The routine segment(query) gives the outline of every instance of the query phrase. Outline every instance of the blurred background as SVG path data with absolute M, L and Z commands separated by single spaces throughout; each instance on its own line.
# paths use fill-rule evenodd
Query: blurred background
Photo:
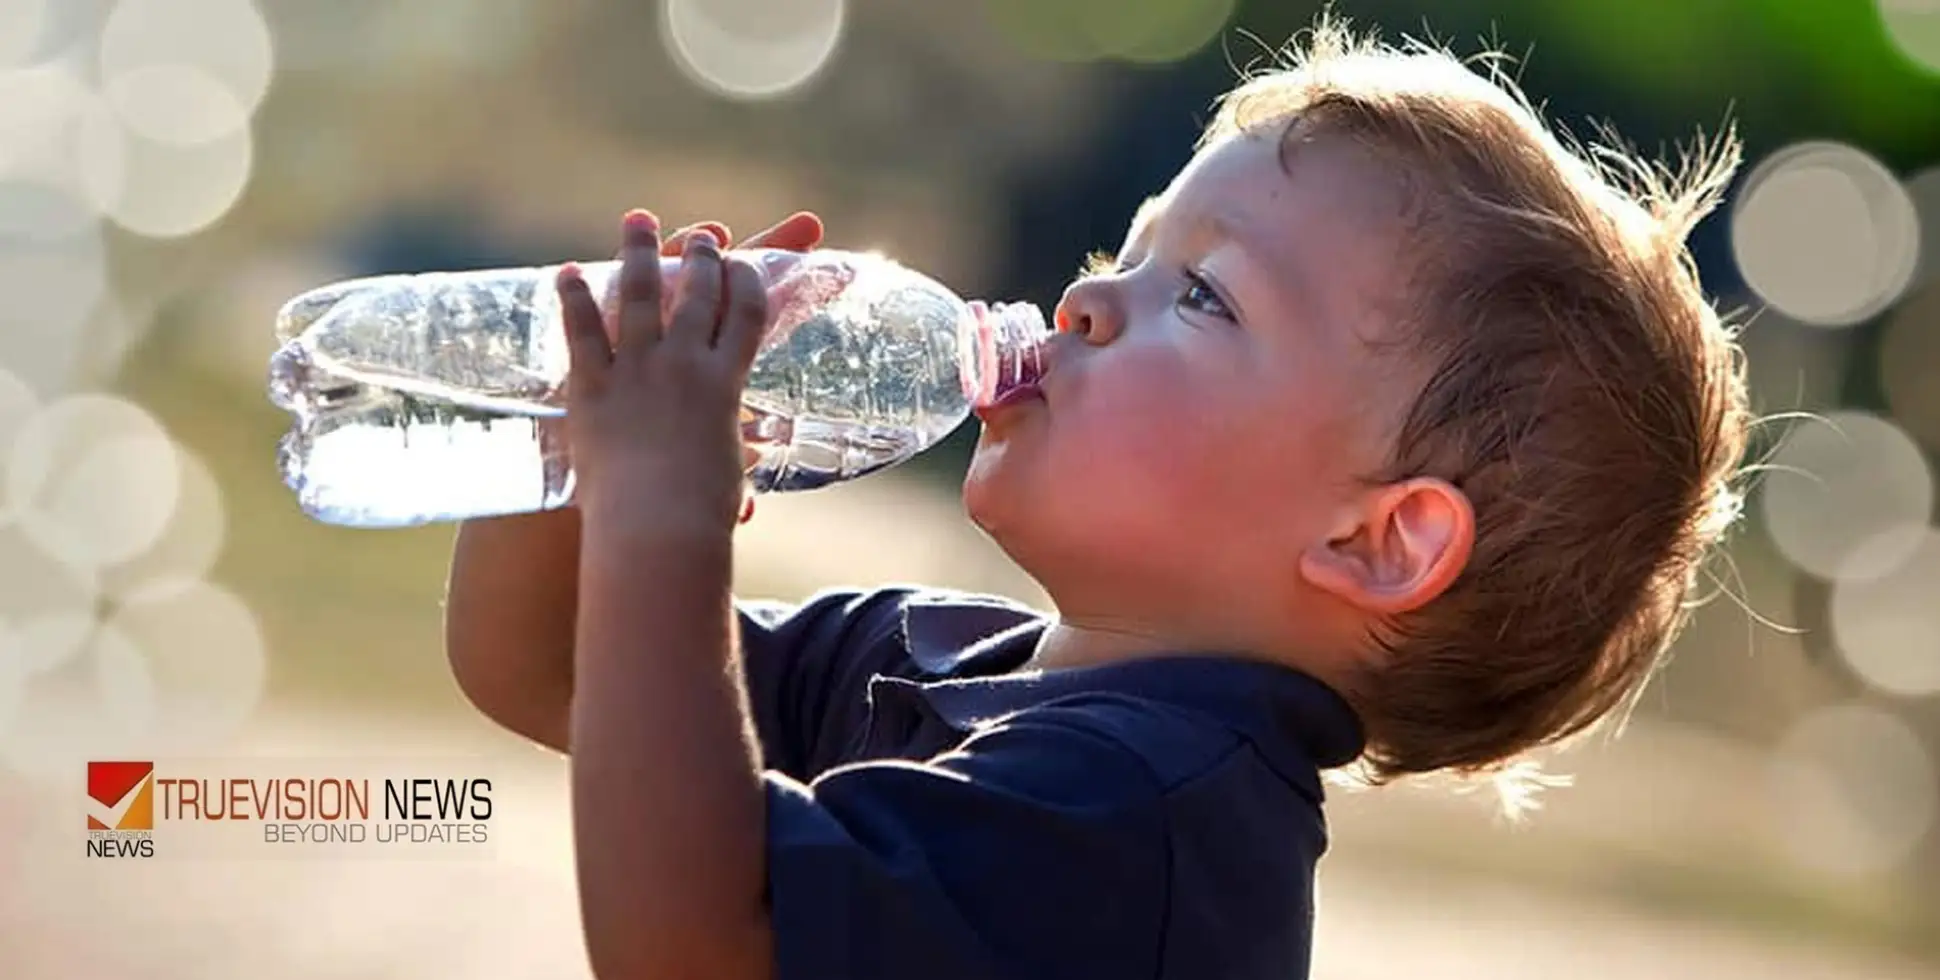
M 471 713 L 443 666 L 439 607 L 451 528 L 359 533 L 309 522 L 277 478 L 274 449 L 287 421 L 263 397 L 274 310 L 296 292 L 352 275 L 534 264 L 609 255 L 618 212 L 648 205 L 670 223 L 716 218 L 747 234 L 800 207 L 824 214 L 834 246 L 881 249 L 973 296 L 1052 302 L 1087 250 L 1115 247 L 1133 207 L 1182 165 L 1215 96 L 1314 17 L 1318 5 L 1296 0 L 0 0 L 0 874 L 0 977 L 581 977 L 561 763 Z M 1940 977 L 1940 533 L 1933 518 L 1940 415 L 1940 9 L 1936 0 L 1341 0 L 1336 9 L 1360 25 L 1445 40 L 1466 55 L 1489 41 L 1526 60 L 1518 75 L 1551 116 L 1581 136 L 1604 119 L 1649 152 L 1735 117 L 1750 151 L 1731 202 L 1694 241 L 1708 290 L 1754 315 L 1745 334 L 1769 467 L 1707 605 L 1621 740 L 1597 739 L 1550 762 L 1577 779 L 1524 827 L 1504 826 L 1487 796 L 1425 786 L 1337 796 L 1322 887 L 1316 977 Z M 284 754 L 320 758 L 436 752 L 484 760 L 501 785 L 495 858 L 491 862 L 85 863 L 71 804 L 85 758 Z M 954 495 L 973 433 L 967 428 L 917 463 L 846 487 L 766 500 L 742 541 L 742 592 L 795 599 L 827 585 L 915 580 L 1044 600 L 962 517 Z

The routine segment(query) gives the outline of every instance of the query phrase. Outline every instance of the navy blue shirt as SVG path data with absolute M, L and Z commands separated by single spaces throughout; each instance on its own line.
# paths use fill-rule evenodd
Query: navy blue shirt
M 799 606 L 741 602 L 740 631 L 754 713 L 767 768 L 768 882 L 779 980 L 1302 980 L 1309 973 L 1315 865 L 1326 846 L 1319 771 L 1354 760 L 1364 744 L 1348 705 L 1320 683 L 1287 668 L 1235 659 L 1180 656 L 1044 672 L 1022 670 L 1048 621 L 1030 609 L 999 598 L 896 588 L 822 594 Z

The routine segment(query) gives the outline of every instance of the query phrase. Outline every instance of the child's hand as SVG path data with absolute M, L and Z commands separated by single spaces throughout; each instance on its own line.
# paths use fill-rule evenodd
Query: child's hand
M 805 252 L 820 247 L 826 230 L 821 219 L 812 212 L 797 212 L 742 242 L 737 247 L 747 249 L 766 248 L 797 252 Z M 662 255 L 674 256 L 683 254 L 686 241 L 697 234 L 711 234 L 724 250 L 734 245 L 731 233 L 725 224 L 709 221 L 687 226 L 668 235 L 662 245 Z M 744 524 L 753 518 L 755 507 L 755 497 L 751 489 L 744 484 L 739 522 Z M 751 448 L 744 448 L 743 457 L 744 472 L 758 461 L 758 454 Z
M 735 243 L 727 226 L 719 222 L 701 222 L 678 230 L 667 236 L 662 247 L 662 255 L 681 255 L 687 239 L 702 232 L 712 234 L 723 250 L 730 248 L 755 249 L 765 248 L 797 252 L 811 251 L 821 245 L 825 229 L 820 218 L 811 212 L 798 212 L 741 242 Z
M 753 266 L 739 260 L 724 260 L 712 232 L 698 232 L 687 238 L 680 288 L 665 323 L 661 314 L 660 237 L 656 219 L 638 210 L 627 215 L 615 303 L 616 341 L 609 341 L 602 312 L 576 265 L 563 268 L 558 281 L 570 353 L 567 418 L 578 485 L 576 495 L 585 520 L 602 524 L 602 534 L 680 536 L 730 530 L 743 509 L 743 448 L 739 427 L 741 394 L 768 317 L 764 284 Z

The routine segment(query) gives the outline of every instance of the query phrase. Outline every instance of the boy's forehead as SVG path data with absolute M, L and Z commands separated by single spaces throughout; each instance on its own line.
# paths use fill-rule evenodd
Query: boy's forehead
M 1128 243 L 1148 233 L 1152 223 L 1170 211 L 1189 212 L 1196 222 L 1211 221 L 1223 224 L 1243 220 L 1262 197 L 1274 197 L 1291 190 L 1291 176 L 1281 165 L 1279 154 L 1272 139 L 1250 134 L 1231 138 L 1204 148 L 1192 157 L 1162 192 L 1146 198 L 1136 210 L 1127 231 Z
M 1395 279 L 1406 239 L 1398 198 L 1385 171 L 1373 165 L 1353 142 L 1308 135 L 1289 145 L 1265 131 L 1229 137 L 1198 152 L 1163 192 L 1147 200 L 1136 212 L 1128 242 L 1149 242 L 1159 222 L 1172 234 L 1190 236 L 1210 231 L 1210 240 L 1233 243 L 1241 274 L 1231 284 L 1233 289 L 1270 300 L 1251 303 L 1256 312 L 1267 307 L 1298 312 L 1303 320 L 1336 324 L 1348 335 L 1366 340 L 1381 333 L 1387 299 L 1399 294 Z

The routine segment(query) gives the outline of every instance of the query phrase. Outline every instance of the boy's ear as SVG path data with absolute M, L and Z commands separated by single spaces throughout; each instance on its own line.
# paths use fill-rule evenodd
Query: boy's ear
M 1359 514 L 1331 538 L 1307 549 L 1300 558 L 1301 576 L 1311 585 L 1371 614 L 1394 615 L 1416 610 L 1446 591 L 1461 574 L 1471 555 L 1475 534 L 1473 509 L 1466 495 L 1445 480 L 1421 478 L 1384 486 L 1363 500 Z

